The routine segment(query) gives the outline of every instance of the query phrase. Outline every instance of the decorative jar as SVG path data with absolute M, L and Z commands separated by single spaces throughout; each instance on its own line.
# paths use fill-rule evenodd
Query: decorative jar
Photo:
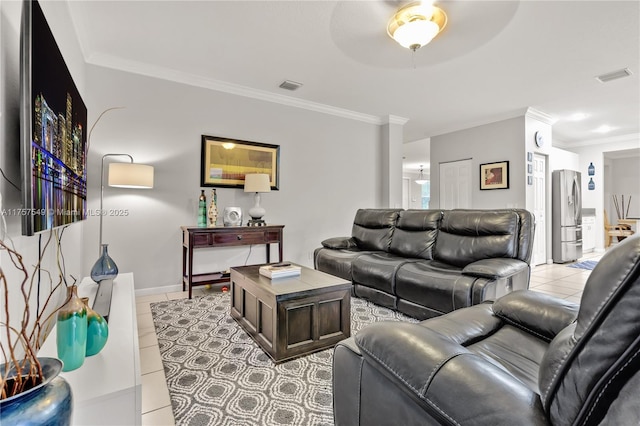
M 4 425 L 51 426 L 55 425 L 65 426 L 71 424 L 72 404 L 72 394 L 70 386 L 59 374 L 62 369 L 62 362 L 54 358 L 38 358 L 42 371 L 43 378 L 38 378 L 38 382 L 24 391 L 0 401 L 0 423 Z M 11 369 L 6 376 L 9 387 L 16 379 L 17 375 L 15 369 Z M 32 366 L 27 362 L 20 373 L 22 380 L 29 380 L 27 375 Z M 2 367 L 3 374 L 7 370 L 6 365 Z
M 92 309 L 89 305 L 89 298 L 85 297 L 81 299 L 85 305 L 87 312 L 87 325 L 86 356 L 92 356 L 100 352 L 106 344 L 109 332 L 107 321 L 99 314 Z
M 108 244 L 102 244 L 102 252 L 100 258 L 96 261 L 91 270 L 91 275 L 92 280 L 98 283 L 103 280 L 110 279 L 115 279 L 118 274 L 118 267 L 108 253 Z
M 71 371 L 80 367 L 84 362 L 86 352 L 87 332 L 87 311 L 85 305 L 77 294 L 77 286 L 74 285 L 67 288 L 67 301 L 59 310 L 57 314 L 57 330 L 56 335 L 57 353 L 58 357 L 63 363 L 63 371 Z

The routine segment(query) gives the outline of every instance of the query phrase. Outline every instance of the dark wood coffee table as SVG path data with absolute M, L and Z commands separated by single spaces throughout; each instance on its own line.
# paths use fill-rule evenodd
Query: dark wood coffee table
M 259 265 L 231 267 L 231 315 L 240 325 L 276 363 L 332 347 L 338 342 L 350 336 L 350 294 L 352 285 L 349 281 L 318 271 L 303 266 L 300 276 L 280 278 L 272 280 L 259 274 Z

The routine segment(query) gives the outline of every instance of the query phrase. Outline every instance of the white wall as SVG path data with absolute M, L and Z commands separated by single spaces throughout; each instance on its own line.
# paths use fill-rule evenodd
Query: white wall
M 22 2 L 3 0 L 0 4 L 0 113 L 0 166 L 10 180 L 19 187 L 21 182 L 19 165 L 20 151 L 19 125 L 20 81 L 19 49 Z M 41 6 L 81 95 L 86 99 L 84 65 L 66 3 L 58 2 L 42 2 Z M 39 256 L 39 243 L 44 247 L 50 233 L 27 237 L 21 236 L 20 216 L 9 212 L 21 207 L 21 193 L 0 176 L 0 193 L 2 197 L 2 208 L 7 209 L 4 217 L 7 224 L 7 235 L 0 235 L 4 241 L 12 240 L 18 252 L 22 254 L 25 264 L 31 272 Z M 82 277 L 83 239 L 83 222 L 69 226 L 64 232 L 62 239 L 62 251 L 67 276 Z M 19 287 L 22 277 L 13 266 L 4 250 L 0 254 L 0 265 L 10 287 L 9 298 L 10 314 L 12 323 L 22 318 L 23 305 Z M 53 275 L 55 282 L 58 274 L 55 245 L 53 241 L 44 252 L 42 266 Z M 48 293 L 46 274 L 43 274 L 41 290 L 43 300 Z M 34 318 L 34 313 L 36 288 L 34 288 L 30 304 Z M 0 306 L 4 307 L 4 289 L 0 287 Z M 0 321 L 4 322 L 4 309 L 0 308 Z M 0 337 L 4 343 L 5 333 L 1 332 Z
M 311 254 L 324 238 L 350 234 L 355 210 L 362 207 L 381 207 L 381 133 L 380 126 L 324 114 L 96 66 L 88 66 L 87 71 L 90 98 L 88 105 L 91 123 L 101 111 L 114 106 L 127 107 L 106 114 L 93 132 L 89 157 L 89 208 L 97 208 L 99 197 L 99 169 L 101 156 L 106 152 L 129 153 L 137 161 L 155 166 L 155 187 L 150 190 L 127 191 L 114 188 L 105 188 L 105 208 L 126 208 L 130 214 L 126 217 L 105 217 L 104 222 L 104 241 L 110 244 L 109 250 L 121 271 L 134 271 L 136 289 L 148 291 L 159 287 L 174 288 L 181 282 L 181 225 L 194 225 L 196 221 L 196 205 L 200 190 L 200 151 L 202 134 L 281 145 L 280 190 L 262 195 L 262 204 L 266 211 L 265 221 L 284 225 L 284 258 L 312 267 Z M 249 257 L 249 247 L 201 251 L 195 258 L 197 263 L 217 270 L 240 264 L 258 262 L 264 260 L 264 248 L 254 246 Z M 238 189 L 220 188 L 218 192 L 218 207 L 239 206 L 245 212 L 253 205 L 253 196 Z M 87 274 L 98 252 L 98 219 L 89 218 L 84 240 L 89 254 L 85 260 L 84 269 Z
M 430 175 L 431 179 L 431 208 L 439 208 L 440 163 L 468 159 L 472 159 L 472 207 L 480 209 L 507 208 L 525 208 L 526 160 L 524 141 L 524 116 L 437 136 L 431 137 L 430 161 L 431 165 Z M 482 163 L 509 161 L 509 189 L 491 190 L 480 190 L 479 168 Z

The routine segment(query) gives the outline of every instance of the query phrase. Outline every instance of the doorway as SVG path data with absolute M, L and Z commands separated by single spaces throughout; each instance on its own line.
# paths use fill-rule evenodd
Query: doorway
M 547 256 L 546 249 L 546 195 L 546 157 L 539 154 L 534 154 L 533 161 L 533 192 L 534 196 L 533 213 L 536 223 L 532 259 L 532 265 L 534 266 L 546 263 Z
M 458 208 L 463 209 L 471 208 L 472 200 L 471 187 L 472 189 L 472 177 L 471 173 L 472 167 L 472 159 L 466 159 L 457 161 L 442 163 L 439 164 L 439 180 L 439 189 L 440 209 L 446 210 Z

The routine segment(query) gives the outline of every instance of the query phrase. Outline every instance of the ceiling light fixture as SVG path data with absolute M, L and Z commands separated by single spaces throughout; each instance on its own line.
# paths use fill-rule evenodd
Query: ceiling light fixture
M 447 17 L 443 10 L 426 2 L 415 2 L 407 5 L 398 10 L 388 23 L 387 27 L 387 31 L 390 37 L 404 47 L 414 51 L 427 44 L 446 26 L 447 21 Z
M 420 165 L 420 167 L 418 179 L 415 180 L 415 183 L 421 185 L 423 185 L 428 182 L 428 180 L 424 178 L 423 171 L 423 165 Z

